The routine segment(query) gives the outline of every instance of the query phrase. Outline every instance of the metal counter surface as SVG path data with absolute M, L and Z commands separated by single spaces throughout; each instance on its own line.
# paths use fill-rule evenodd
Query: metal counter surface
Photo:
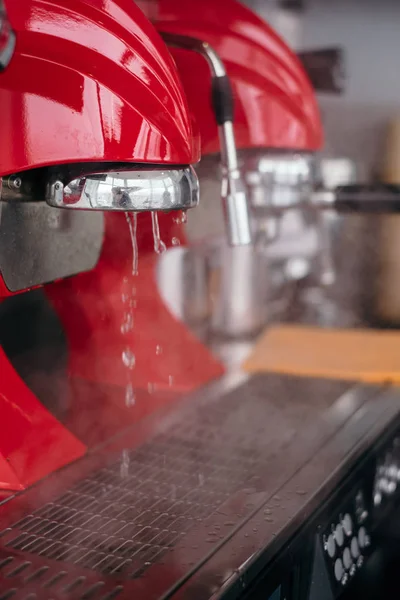
M 176 595 L 183 598 L 206 598 L 217 595 L 241 573 L 241 565 L 254 561 L 260 551 L 284 542 L 287 531 L 296 526 L 298 516 L 318 489 L 350 455 L 376 422 L 393 417 L 398 409 L 398 396 L 376 388 L 334 381 L 270 375 L 250 377 L 236 372 L 176 406 L 166 409 L 139 423 L 95 452 L 0 506 L 0 597 L 24 600 L 61 598 L 103 600 L 114 598 L 140 598 L 151 600 Z

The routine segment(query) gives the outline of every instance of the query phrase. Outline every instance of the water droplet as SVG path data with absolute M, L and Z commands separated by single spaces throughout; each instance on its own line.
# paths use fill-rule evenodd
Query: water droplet
M 178 246 L 180 245 L 180 241 L 177 237 L 173 237 L 172 240 L 172 245 L 174 246 Z
M 155 249 L 156 253 L 158 254 L 162 254 L 166 251 L 166 247 L 165 243 L 161 240 L 160 241 L 157 249 Z
M 138 256 L 137 233 L 137 213 L 132 213 L 125 212 L 125 217 L 129 228 L 132 246 L 132 275 L 138 275 Z
M 161 254 L 166 251 L 166 247 L 163 241 L 161 240 L 159 228 L 158 216 L 157 212 L 151 212 L 152 224 L 153 235 L 154 245 L 154 250 L 157 254 Z
M 161 355 L 163 351 L 163 349 L 161 345 L 157 345 L 156 348 L 156 355 Z
M 129 408 L 135 405 L 136 400 L 135 393 L 133 388 L 132 383 L 128 383 L 125 394 L 125 403 L 128 408 Z
M 296 489 L 296 494 L 300 495 L 301 496 L 306 495 L 306 491 L 299 489 L 297 491 Z
M 174 377 L 171 375 L 169 375 L 168 378 L 168 385 L 171 387 L 173 385 L 174 381 Z
M 121 463 L 120 468 L 120 475 L 123 479 L 129 475 L 129 471 L 130 459 L 128 449 L 127 451 L 126 449 L 122 451 Z
M 149 394 L 150 394 L 154 393 L 155 389 L 155 385 L 156 384 L 148 382 L 150 383 L 147 384 L 147 389 Z
M 272 523 L 273 521 L 274 520 L 270 517 L 265 517 L 265 521 L 268 522 Z
M 122 334 L 126 334 L 132 331 L 134 323 L 133 314 L 130 312 L 124 314 L 124 320 L 121 326 L 121 332 Z
M 135 356 L 131 350 L 130 348 L 127 348 L 123 351 L 122 356 L 123 365 L 129 369 L 133 369 L 135 365 Z
M 182 212 L 175 217 L 173 219 L 174 222 L 179 225 L 187 222 L 187 216 L 186 211 L 180 211 Z

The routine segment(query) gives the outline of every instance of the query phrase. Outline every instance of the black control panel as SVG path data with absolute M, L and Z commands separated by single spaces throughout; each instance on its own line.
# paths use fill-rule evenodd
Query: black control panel
M 328 518 L 318 521 L 318 542 L 321 548 L 332 595 L 326 597 L 337 598 L 351 586 L 353 580 L 362 576 L 365 564 L 371 554 L 378 549 L 377 531 L 384 519 L 395 511 L 400 495 L 400 435 L 398 429 L 380 443 L 376 444 L 347 478 L 347 484 L 343 484 L 333 496 L 336 499 L 326 502 L 326 508 L 321 510 L 322 514 L 330 514 Z M 313 560 L 318 560 L 316 552 Z
M 361 568 L 371 549 L 370 516 L 369 504 L 367 504 L 363 487 L 359 487 L 345 500 L 331 517 L 328 524 L 320 536 L 320 541 L 322 545 L 333 589 L 337 593 L 346 586 Z
M 266 571 L 246 598 L 276 600 L 335 600 L 344 594 L 352 598 L 352 585 L 360 581 L 372 554 L 379 549 L 379 528 L 387 516 L 393 515 L 400 498 L 400 430 L 398 425 L 392 434 L 387 433 L 354 465 L 350 465 L 340 484 L 332 486 L 330 494 L 315 508 L 307 522 L 287 546 L 274 567 Z

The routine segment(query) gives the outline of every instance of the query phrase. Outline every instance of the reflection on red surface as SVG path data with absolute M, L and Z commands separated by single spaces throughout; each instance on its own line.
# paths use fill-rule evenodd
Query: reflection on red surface
M 67 3 L 39 0 L 22 0 L 18 2 L 8 1 L 7 7 L 11 24 L 17 35 L 16 53 L 9 66 L 0 77 L 0 103 L 3 112 L 10 115 L 2 131 L 2 143 L 0 151 L 1 175 L 44 165 L 84 161 L 117 161 L 186 164 L 199 160 L 199 143 L 193 135 L 185 98 L 175 65 L 162 41 L 142 12 L 131 0 L 108 0 L 100 3 L 94 0 L 75 0 Z
M 158 30 L 193 36 L 209 42 L 223 59 L 232 82 L 235 98 L 235 131 L 237 143 L 240 148 L 272 148 L 302 150 L 315 150 L 322 146 L 322 131 L 319 112 L 314 92 L 301 64 L 294 54 L 273 30 L 250 10 L 235 0 L 205 0 L 201 2 L 201 11 L 196 0 L 159 0 L 158 21 L 157 26 Z M 172 53 L 178 66 L 190 107 L 200 126 L 203 154 L 219 151 L 218 133 L 209 99 L 211 94 L 209 69 L 203 58 L 191 52 L 172 49 Z
M 51 415 L 41 404 L 16 373 L 0 347 L 0 488 L 7 490 L 20 490 L 41 479 L 55 470 L 82 456 L 86 452 L 86 447 Z

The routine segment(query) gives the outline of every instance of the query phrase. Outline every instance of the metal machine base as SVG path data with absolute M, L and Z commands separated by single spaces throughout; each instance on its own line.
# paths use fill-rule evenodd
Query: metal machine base
M 341 481 L 396 419 L 400 409 L 400 393 L 389 388 L 377 388 L 332 381 L 269 375 L 247 378 L 241 375 L 219 382 L 181 405 L 147 419 L 105 446 L 26 491 L 11 498 L 0 506 L 0 600 L 46 600 L 61 598 L 86 600 L 181 598 L 205 598 L 244 594 L 295 535 L 335 490 Z M 309 534 L 310 548 L 315 544 L 315 534 Z M 332 583 L 333 597 L 338 593 Z

